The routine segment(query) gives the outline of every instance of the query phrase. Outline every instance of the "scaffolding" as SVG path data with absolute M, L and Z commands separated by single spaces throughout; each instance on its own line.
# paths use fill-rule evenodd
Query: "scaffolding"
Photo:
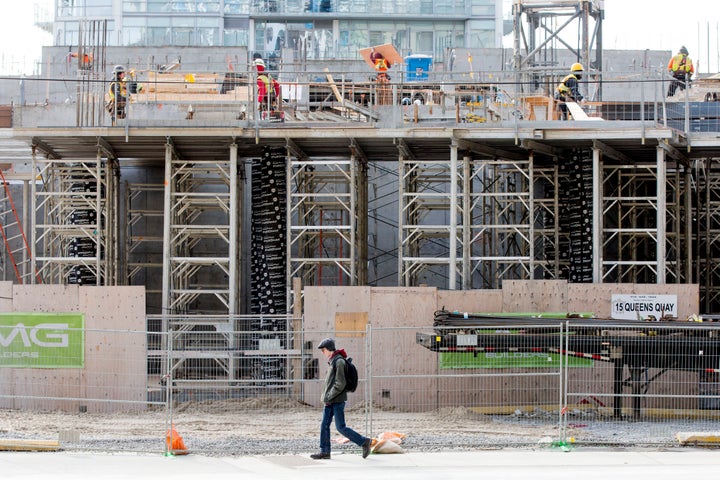
M 359 262 L 359 255 L 367 256 L 367 236 L 358 234 L 367 231 L 367 220 L 358 223 L 359 213 L 363 207 L 367 213 L 367 170 L 361 153 L 356 150 L 348 157 L 312 158 L 296 153 L 290 157 L 287 170 L 288 178 L 288 260 L 289 264 L 287 280 L 288 288 L 293 277 L 300 277 L 304 285 L 358 285 L 358 279 L 367 277 L 367 262 Z
M 129 183 L 125 182 L 125 211 L 126 215 L 125 250 L 126 285 L 145 285 L 145 290 L 148 313 L 160 313 L 162 287 L 160 283 L 162 278 L 162 250 L 163 242 L 162 229 L 164 208 L 162 201 L 165 187 L 161 184 Z M 157 312 L 152 311 L 157 308 Z
M 96 159 L 63 159 L 43 158 L 33 155 L 33 170 L 41 180 L 41 185 L 32 181 L 32 216 L 31 270 L 37 273 L 38 280 L 44 283 L 90 285 L 117 285 L 117 179 L 117 162 L 103 157 L 99 147 Z
M 559 73 L 566 74 L 570 65 L 561 65 L 561 62 L 580 62 L 591 75 L 598 75 L 602 68 L 602 21 L 605 13 L 602 0 L 513 0 L 514 50 L 513 68 L 518 78 L 518 84 L 520 88 L 530 92 L 543 87 L 547 93 L 553 91 Z M 600 76 L 592 81 L 597 83 L 596 100 L 602 100 Z

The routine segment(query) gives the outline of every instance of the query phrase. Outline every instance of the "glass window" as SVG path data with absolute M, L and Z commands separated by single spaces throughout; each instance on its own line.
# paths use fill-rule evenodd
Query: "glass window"
M 235 14 L 249 14 L 249 4 L 250 0 L 225 0 L 224 5 L 224 13 Z
M 146 42 L 148 46 L 165 46 L 170 45 L 170 35 L 171 29 L 168 27 L 148 27 L 147 30 L 147 42 Z
M 223 32 L 223 44 L 227 46 L 248 46 L 248 33 L 247 29 L 225 29 Z
M 211 1 L 198 1 L 197 6 L 197 12 L 204 12 L 215 13 L 220 12 L 220 2 L 217 0 Z
M 197 41 L 199 46 L 219 46 L 219 41 L 220 29 L 218 26 L 219 19 L 216 17 L 197 17 Z
M 123 12 L 129 13 L 144 12 L 146 11 L 146 0 L 123 0 Z
M 112 16 L 112 0 L 85 0 L 85 15 L 91 17 L 105 17 Z
M 171 4 L 166 0 L 147 0 L 147 12 L 168 12 L 171 8 Z
M 170 39 L 170 19 L 167 17 L 148 17 L 147 22 L 148 26 L 146 32 L 146 39 L 145 41 L 148 46 L 166 46 L 171 44 Z
M 60 0 L 57 5 L 57 17 L 63 17 L 74 16 L 78 15 L 75 10 L 76 10 L 76 0 Z
M 172 45 L 181 46 L 194 46 L 194 29 L 187 27 L 173 27 L 172 32 Z
M 124 26 L 123 31 L 123 45 L 128 46 L 141 46 L 145 45 L 143 37 L 146 30 L 144 27 L 134 27 Z

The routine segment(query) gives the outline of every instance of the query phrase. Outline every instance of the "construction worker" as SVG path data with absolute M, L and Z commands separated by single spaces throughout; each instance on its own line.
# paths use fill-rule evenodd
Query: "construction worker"
M 557 101 L 557 110 L 559 118 L 563 120 L 568 120 L 568 110 L 566 102 L 579 102 L 583 100 L 583 96 L 579 91 L 579 81 L 581 80 L 584 69 L 581 63 L 575 63 L 570 67 L 570 72 L 557 86 L 555 94 L 555 98 Z
M 673 78 L 668 88 L 667 97 L 670 97 L 674 95 L 677 89 L 684 90 L 686 85 L 686 82 L 689 83 L 694 72 L 694 68 L 692 60 L 688 57 L 688 51 L 686 47 L 682 46 L 676 55 L 671 58 L 667 67 L 668 71 Z
M 387 72 L 391 65 L 380 52 L 376 52 L 373 48 L 370 53 L 370 58 L 373 63 L 376 72 L 377 94 L 377 103 L 380 105 L 386 105 L 392 103 L 391 91 L 388 85 L 390 78 Z
M 110 113 L 113 127 L 115 124 L 117 119 L 124 119 L 126 115 L 127 93 L 127 87 L 125 79 L 125 68 L 121 65 L 116 65 L 113 70 L 113 78 L 108 90 L 108 94 L 109 100 L 106 104 L 106 110 Z
M 257 80 L 258 95 L 257 99 L 260 111 L 270 111 L 275 110 L 280 100 L 280 85 L 274 78 L 265 71 L 265 64 L 262 58 L 255 58 L 253 62 L 258 73 Z
M 382 54 L 372 49 L 370 54 L 370 58 L 374 65 L 374 67 L 377 73 L 377 77 L 378 81 L 383 80 L 389 80 L 390 78 L 387 74 L 387 72 L 390 67 L 389 63 Z

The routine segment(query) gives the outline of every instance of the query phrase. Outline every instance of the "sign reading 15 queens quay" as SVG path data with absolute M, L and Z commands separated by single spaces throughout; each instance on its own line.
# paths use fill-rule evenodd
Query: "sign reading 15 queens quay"
M 0 313 L 0 367 L 25 368 L 84 368 L 84 315 L 79 313 Z

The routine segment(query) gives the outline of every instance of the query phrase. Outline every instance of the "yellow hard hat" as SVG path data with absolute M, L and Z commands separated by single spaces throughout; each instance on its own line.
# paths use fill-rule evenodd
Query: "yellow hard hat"
M 583 65 L 580 63 L 573 63 L 571 67 L 571 72 L 580 72 L 584 71 Z

